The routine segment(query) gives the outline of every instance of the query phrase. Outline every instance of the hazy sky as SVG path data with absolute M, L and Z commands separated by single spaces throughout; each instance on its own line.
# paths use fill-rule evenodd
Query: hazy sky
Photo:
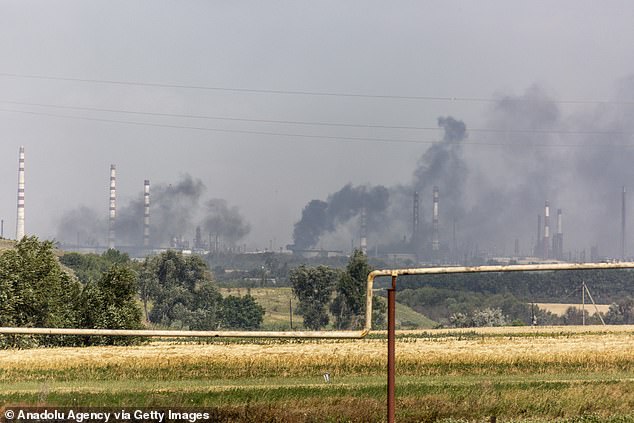
M 19 145 L 26 146 L 26 232 L 53 238 L 61 215 L 83 204 L 107 214 L 109 165 L 117 163 L 119 196 L 124 200 L 138 197 L 145 179 L 169 185 L 186 172 L 206 185 L 205 198 L 222 198 L 238 208 L 252 226 L 245 242 L 252 248 L 265 248 L 275 239 L 275 248 L 290 243 L 293 228 L 308 200 L 326 197 L 347 183 L 395 185 L 411 182 L 413 169 L 429 144 L 393 141 L 397 140 L 434 141 L 442 139 L 441 131 L 315 126 L 189 118 L 44 107 L 35 104 L 230 118 L 402 126 L 437 127 L 437 117 L 450 115 L 465 122 L 467 130 L 492 126 L 491 103 L 459 99 L 521 95 L 535 85 L 555 101 L 618 99 L 617 87 L 634 74 L 634 1 L 313 1 L 47 1 L 0 0 L 0 217 L 4 219 L 6 238 L 15 234 L 17 159 Z M 115 84 L 32 78 L 27 76 L 116 81 L 217 88 L 460 98 L 456 101 L 305 95 Z M 325 136 L 320 138 L 189 129 L 183 127 Z M 465 161 L 486 161 L 486 147 L 466 149 Z M 586 104 L 557 104 L 565 116 L 582 112 Z M 392 142 L 340 139 L 332 137 L 383 138 Z M 479 135 L 470 131 L 470 140 L 477 141 Z

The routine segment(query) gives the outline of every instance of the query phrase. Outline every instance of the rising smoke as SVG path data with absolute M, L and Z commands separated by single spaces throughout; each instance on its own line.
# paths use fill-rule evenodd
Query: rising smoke
M 219 235 L 225 245 L 231 245 L 248 234 L 250 227 L 241 215 L 236 207 L 229 207 L 225 201 L 220 199 L 210 200 L 203 204 L 203 195 L 206 189 L 202 181 L 186 174 L 174 184 L 156 184 L 151 187 L 151 206 L 150 245 L 154 247 L 168 247 L 174 239 L 190 238 L 196 226 L 201 226 L 207 230 Z M 57 239 L 66 244 L 97 245 L 103 244 L 107 228 L 106 216 L 86 207 L 81 207 L 75 210 L 70 210 L 63 215 L 58 226 Z M 139 197 L 132 200 L 122 206 L 118 207 L 115 227 L 116 241 L 117 245 L 139 247 L 143 245 L 143 219 L 144 213 L 143 194 L 140 189 Z
M 431 239 L 431 190 L 438 185 L 440 193 L 440 229 L 441 247 L 458 259 L 477 253 L 512 254 L 515 239 L 519 239 L 521 254 L 530 255 L 536 242 L 536 221 L 547 199 L 551 204 L 551 234 L 554 230 L 554 212 L 558 207 L 564 210 L 565 249 L 573 255 L 596 244 L 606 256 L 618 254 L 620 230 L 620 188 L 624 185 L 634 192 L 634 149 L 629 147 L 634 126 L 634 108 L 630 105 L 634 94 L 634 76 L 621 82 L 615 102 L 586 106 L 580 110 L 566 110 L 539 86 L 532 86 L 520 95 L 506 95 L 498 97 L 489 110 L 487 122 L 483 126 L 494 131 L 480 131 L 468 137 L 466 124 L 452 117 L 440 117 L 437 124 L 445 131 L 442 141 L 433 145 L 422 154 L 414 170 L 411 183 L 385 189 L 387 201 L 376 215 L 383 221 L 379 226 L 368 228 L 379 248 L 395 252 L 412 251 L 412 203 L 415 190 L 420 194 L 420 230 L 423 246 L 428 245 Z M 301 220 L 295 225 L 294 238 L 296 245 L 302 248 L 316 245 L 331 233 L 359 233 L 349 227 L 359 222 L 351 217 L 359 214 L 358 208 L 351 207 L 339 213 L 344 219 L 333 219 L 329 211 L 333 197 L 345 196 L 349 185 L 325 200 L 312 200 L 303 211 Z M 455 245 L 453 241 L 454 228 L 456 236 Z
M 205 232 L 215 237 L 219 237 L 226 243 L 233 245 L 239 240 L 245 237 L 250 231 L 250 226 L 242 217 L 237 207 L 229 207 L 225 199 L 211 199 L 205 205 L 205 216 L 202 222 L 202 226 Z
M 380 186 L 371 187 L 367 186 L 354 186 L 348 183 L 339 191 L 330 195 L 326 201 L 316 200 L 309 202 L 302 212 L 302 219 L 295 224 L 293 235 L 295 249 L 307 249 L 315 246 L 323 234 L 334 231 L 339 227 L 346 224 L 359 215 L 364 207 L 369 227 L 376 227 L 376 223 L 382 219 L 381 214 L 386 210 L 389 195 L 387 188 Z
M 461 143 L 467 135 L 465 124 L 451 117 L 442 117 L 438 119 L 438 126 L 444 130 L 445 134 L 442 141 L 433 145 L 422 155 L 414 172 L 412 185 L 387 188 L 383 186 L 371 187 L 366 186 L 354 187 L 350 184 L 328 197 L 327 201 L 313 200 L 303 209 L 301 220 L 295 224 L 293 236 L 295 248 L 302 249 L 314 247 L 324 235 L 337 231 L 346 231 L 357 239 L 360 230 L 348 227 L 351 225 L 359 227 L 359 216 L 363 207 L 366 206 L 368 235 L 390 243 L 402 243 L 401 234 L 405 234 L 405 244 L 412 241 L 407 239 L 408 233 L 406 227 L 411 223 L 412 195 L 414 191 L 424 192 L 437 185 L 445 192 L 450 193 L 447 197 L 454 204 L 460 204 L 467 171 L 461 156 L 462 147 Z M 401 250 L 411 247 L 397 246 Z

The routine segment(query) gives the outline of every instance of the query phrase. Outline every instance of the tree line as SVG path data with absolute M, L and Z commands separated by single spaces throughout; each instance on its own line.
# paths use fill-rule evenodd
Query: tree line
M 58 258 L 53 244 L 49 241 L 40 242 L 36 237 L 25 237 L 13 248 L 0 252 L 0 326 L 21 327 L 138 329 L 145 327 L 144 318 L 154 325 L 202 330 L 229 329 L 256 329 L 262 324 L 264 309 L 249 295 L 242 297 L 229 296 L 225 298 L 221 296 L 204 262 L 196 256 L 187 257 L 172 251 L 148 258 L 142 263 L 133 262 L 127 255 L 111 249 L 101 255 L 69 253 Z M 12 346 L 121 344 L 138 341 L 130 338 L 50 336 L 0 336 L 0 347 Z
M 330 315 L 334 318 L 333 324 L 336 329 L 358 329 L 363 327 L 365 322 L 366 300 L 366 285 L 367 277 L 371 270 L 367 260 L 367 256 L 359 250 L 354 250 L 345 269 L 341 270 L 322 265 L 314 267 L 301 265 L 291 270 L 289 276 L 294 295 L 299 299 L 299 308 L 298 313 L 303 316 L 304 326 L 313 330 L 321 329 L 330 323 Z M 372 311 L 373 328 L 384 326 L 385 321 L 385 304 L 373 296 Z

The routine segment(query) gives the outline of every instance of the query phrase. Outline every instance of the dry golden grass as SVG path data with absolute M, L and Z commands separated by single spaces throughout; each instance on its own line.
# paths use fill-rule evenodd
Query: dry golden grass
M 383 421 L 385 413 L 386 339 L 375 338 L 360 340 L 331 340 L 287 341 L 271 340 L 214 342 L 209 344 L 159 341 L 140 346 L 117 347 L 61 348 L 0 351 L 0 402 L 105 407 L 151 407 L 188 404 L 214 409 L 219 421 L 243 422 L 266 421 L 292 422 L 339 421 Z M 471 421 L 488 421 L 491 415 L 505 420 L 530 418 L 540 421 L 591 414 L 596 422 L 616 415 L 614 421 L 627 421 L 634 407 L 634 327 L 595 327 L 521 328 L 487 328 L 475 330 L 440 330 L 401 332 L 397 341 L 397 420 L 403 422 L 436 421 L 440 418 L 462 418 Z M 335 382 L 326 385 L 321 376 L 327 370 Z
M 0 351 L 0 380 L 39 380 L 55 377 L 67 377 L 74 380 L 84 377 L 102 378 L 106 377 L 144 380 L 155 377 L 176 379 L 199 378 L 220 378 L 227 379 L 247 377 L 304 376 L 318 374 L 322 371 L 329 371 L 334 375 L 374 375 L 383 373 L 386 365 L 386 341 L 382 339 L 328 340 L 292 342 L 275 340 L 239 343 L 232 342 L 203 344 L 156 342 L 148 345 L 125 347 L 64 348 Z M 543 373 L 586 371 L 623 371 L 634 370 L 634 327 L 528 328 L 487 328 L 474 331 L 438 330 L 424 332 L 429 336 L 421 338 L 422 332 L 406 332 L 413 337 L 398 338 L 396 345 L 399 374 L 416 375 L 507 373 L 517 374 L 534 372 Z
M 582 310 L 582 305 L 570 303 L 571 304 L 557 303 L 536 303 L 535 305 L 541 309 L 548 311 L 554 314 L 559 316 L 563 316 L 568 309 L 568 308 L 572 307 L 580 311 Z M 595 314 L 596 312 L 595 306 L 591 304 L 585 304 L 585 310 L 591 315 Z M 597 304 L 596 307 L 602 313 L 607 313 L 609 309 L 610 305 L 601 304 Z

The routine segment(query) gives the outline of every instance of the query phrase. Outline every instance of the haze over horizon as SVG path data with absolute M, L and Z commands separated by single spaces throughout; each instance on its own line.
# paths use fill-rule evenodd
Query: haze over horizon
M 234 225 L 236 238 L 250 249 L 278 248 L 293 242 L 293 229 L 312 199 L 331 204 L 336 193 L 387 192 L 391 203 L 378 211 L 370 239 L 394 242 L 410 234 L 412 190 L 421 190 L 421 212 L 428 223 L 431 209 L 431 186 L 440 185 L 442 217 L 459 219 L 461 243 L 480 241 L 482 249 L 509 254 L 517 237 L 525 254 L 533 247 L 536 220 L 545 200 L 551 200 L 551 222 L 557 208 L 563 208 L 566 251 L 598 245 L 603 255 L 619 255 L 621 185 L 634 192 L 634 55 L 628 41 L 634 38 L 634 4 L 626 1 L 494 2 L 453 1 L 422 4 L 414 1 L 386 5 L 381 2 L 251 2 L 0 1 L 0 216 L 4 221 L 4 237 L 14 237 L 19 145 L 26 148 L 26 232 L 48 239 L 58 238 L 64 219 L 83 208 L 107 219 L 109 164 L 117 164 L 119 208 L 138 205 L 146 178 L 159 190 L 191 180 L 193 213 L 184 234 L 191 240 L 195 224 L 219 225 L 217 215 Z M 334 229 L 322 228 L 316 246 L 347 249 L 358 225 L 355 215 L 331 215 Z M 448 147 L 447 129 L 440 119 L 464 124 L 464 134 Z M 633 193 L 629 195 L 629 254 L 634 254 Z M 443 239 L 447 242 L 448 220 L 443 221 Z

